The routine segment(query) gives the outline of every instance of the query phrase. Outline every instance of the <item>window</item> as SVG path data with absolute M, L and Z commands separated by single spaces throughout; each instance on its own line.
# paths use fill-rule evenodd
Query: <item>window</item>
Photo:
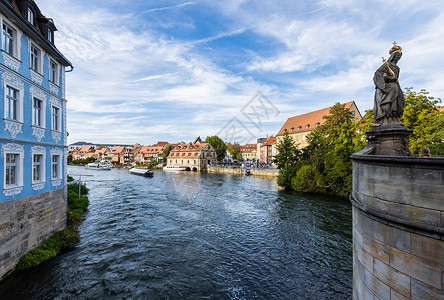
M 33 100 L 33 106 L 32 121 L 32 125 L 43 127 L 43 118 L 42 120 L 43 114 L 43 101 L 35 98 Z
M 39 73 L 40 73 L 40 50 L 33 45 L 31 43 L 31 69 Z
M 301 126 L 300 126 L 297 128 L 298 132 L 301 128 Z
M 49 40 L 52 44 L 53 42 L 53 33 L 51 29 L 48 29 L 48 42 Z
M 3 50 L 13 56 L 14 56 L 15 48 L 15 43 L 16 31 L 6 23 L 3 23 Z
M 33 169 L 32 182 L 35 183 L 44 181 L 44 170 L 43 172 L 44 166 L 43 155 L 41 154 L 34 154 L 33 157 Z
M 36 25 L 34 23 L 34 13 L 32 9 L 30 8 L 28 8 L 28 20 L 32 25 Z
M 58 71 L 58 65 L 52 60 L 50 60 L 49 68 L 50 66 L 49 75 L 49 80 L 53 83 L 57 84 L 58 74 L 57 69 Z
M 351 115 L 354 116 L 355 116 L 355 112 L 353 111 L 351 111 Z
M 307 129 L 311 126 L 308 124 L 304 127 Z
M 52 168 L 51 173 L 51 178 L 54 179 L 60 179 L 61 177 L 61 173 L 60 169 L 61 165 L 60 159 L 60 155 L 52 155 L 51 164 Z
M 8 187 L 17 186 L 19 182 L 19 154 L 6 154 L 6 160 L 5 183 L 5 187 Z
M 52 106 L 52 125 L 51 129 L 54 131 L 60 131 L 60 108 L 56 107 L 57 106 Z
M 15 89 L 9 86 L 6 86 L 6 92 L 5 113 L 5 118 L 6 118 L 17 121 L 19 120 L 18 117 L 19 102 L 18 99 L 18 90 Z
M 315 127 L 317 127 L 321 124 L 319 123 L 317 123 L 316 122 Z

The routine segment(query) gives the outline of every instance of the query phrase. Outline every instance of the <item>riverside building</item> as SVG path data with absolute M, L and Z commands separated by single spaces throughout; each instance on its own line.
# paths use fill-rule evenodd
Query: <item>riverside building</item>
M 0 149 L 1 153 L 0 176 L 0 264 L 0 278 L 11 270 L 23 254 L 37 246 L 46 238 L 55 231 L 62 229 L 66 226 L 66 120 L 65 71 L 72 71 L 72 65 L 54 45 L 54 35 L 57 30 L 53 20 L 44 16 L 33 0 L 0 0 L 0 20 L 2 28 L 1 39 L 0 72 L 1 79 L 0 90 L 2 102 L 0 106 Z

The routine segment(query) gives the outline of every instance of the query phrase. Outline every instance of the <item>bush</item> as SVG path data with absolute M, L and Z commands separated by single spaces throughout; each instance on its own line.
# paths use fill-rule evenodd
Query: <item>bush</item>
M 325 193 L 325 188 L 323 187 L 323 183 L 322 176 L 318 170 L 313 166 L 309 165 L 305 165 L 300 168 L 297 172 L 295 177 L 293 177 L 291 181 L 291 185 L 294 190 L 298 192 L 305 193 Z
M 65 229 L 57 232 L 47 239 L 38 247 L 30 251 L 22 257 L 16 267 L 17 270 L 23 270 L 34 267 L 45 261 L 46 261 L 54 257 L 59 253 L 64 250 L 71 248 L 75 244 L 79 242 L 79 233 L 74 227 L 69 227 Z
M 287 167 L 279 170 L 278 176 L 277 179 L 277 184 L 282 187 L 286 189 L 291 189 L 291 182 L 292 178 L 296 176 L 297 170 L 297 168 L 293 167 Z
M 71 191 L 75 192 L 77 195 L 79 191 L 79 183 L 71 183 L 69 184 L 68 185 L 68 194 Z M 89 191 L 87 187 L 83 184 L 82 184 L 80 188 L 80 191 L 81 195 L 87 194 Z

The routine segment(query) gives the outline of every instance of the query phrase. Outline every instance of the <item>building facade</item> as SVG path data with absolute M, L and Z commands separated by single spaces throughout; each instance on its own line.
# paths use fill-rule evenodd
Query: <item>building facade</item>
M 277 140 L 277 144 L 281 140 L 285 132 L 288 132 L 291 137 L 293 137 L 295 144 L 297 144 L 299 148 L 303 148 L 308 145 L 307 139 L 307 135 L 313 130 L 320 125 L 324 124 L 325 120 L 323 117 L 329 115 L 331 106 L 323 109 L 292 117 L 287 119 L 286 123 L 282 127 L 276 136 Z M 345 108 L 349 110 L 355 118 L 356 120 L 360 120 L 362 117 L 354 101 L 349 102 L 345 103 Z
M 169 165 L 182 166 L 188 168 L 193 171 L 202 171 L 207 169 L 207 166 L 215 165 L 217 161 L 217 157 L 216 150 L 208 143 L 204 143 L 198 137 L 193 143 L 185 144 L 179 144 L 172 150 L 167 158 L 167 164 Z
M 0 73 L 1 79 L 0 90 L 2 101 L 0 108 L 0 149 L 1 153 L 0 182 L 0 257 L 8 257 L 0 262 L 0 277 L 11 270 L 22 254 L 33 248 L 53 232 L 66 227 L 66 144 L 67 146 L 65 83 L 65 71 L 72 71 L 72 65 L 58 50 L 54 44 L 54 32 L 57 30 L 52 20 L 43 16 L 35 2 L 31 0 L 0 0 L 0 20 L 2 28 L 1 40 Z M 6 229 L 3 223 L 10 225 Z

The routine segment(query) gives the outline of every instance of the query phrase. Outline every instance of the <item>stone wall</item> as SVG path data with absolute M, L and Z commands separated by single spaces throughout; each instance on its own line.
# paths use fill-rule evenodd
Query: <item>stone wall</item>
M 64 188 L 57 190 L 15 200 L 0 203 L 0 279 L 12 271 L 22 255 L 41 244 L 43 240 L 50 236 L 53 232 L 61 230 L 66 227 L 66 213 L 67 205 Z
M 389 157 L 385 156 L 367 156 L 353 155 L 353 192 L 351 198 L 353 206 L 353 244 L 354 252 L 353 261 L 354 265 L 353 286 L 354 299 L 444 299 L 444 158 Z
M 207 171 L 210 173 L 230 174 L 237 175 L 245 175 L 245 169 L 239 168 L 226 168 L 212 167 L 208 167 Z M 250 169 L 250 173 L 251 175 L 262 176 L 268 176 L 277 177 L 278 175 L 278 170 L 270 170 L 254 169 Z

